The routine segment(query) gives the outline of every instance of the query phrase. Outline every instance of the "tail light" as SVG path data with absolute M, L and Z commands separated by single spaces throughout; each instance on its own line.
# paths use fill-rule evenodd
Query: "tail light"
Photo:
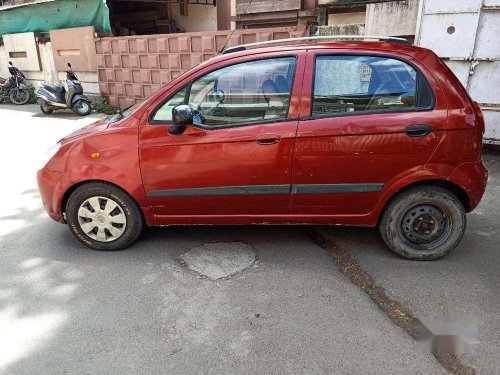
M 473 104 L 474 108 L 474 112 L 476 116 L 477 120 L 477 124 L 481 131 L 481 135 L 485 133 L 485 125 L 484 116 L 481 109 L 479 104 L 478 103 L 474 101 Z
M 479 104 L 478 103 L 474 101 L 473 104 L 474 112 L 476 120 L 477 132 L 477 138 L 478 159 L 482 158 L 481 157 L 483 146 L 483 136 L 485 132 L 485 125 L 484 116 Z

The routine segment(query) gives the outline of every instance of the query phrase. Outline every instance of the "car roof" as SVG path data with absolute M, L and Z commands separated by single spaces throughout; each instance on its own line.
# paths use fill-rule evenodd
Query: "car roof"
M 250 56 L 257 56 L 260 54 L 267 54 L 287 52 L 293 52 L 309 50 L 336 49 L 343 50 L 350 50 L 354 53 L 375 51 L 373 52 L 383 52 L 389 55 L 393 53 L 402 53 L 406 55 L 428 54 L 432 52 L 424 48 L 408 44 L 403 44 L 384 41 L 380 42 L 376 41 L 336 41 L 332 42 L 296 43 L 281 44 L 279 45 L 274 44 L 269 46 L 246 48 L 233 52 L 228 52 L 217 55 L 206 61 L 201 65 L 207 65 L 228 60 Z M 278 41 L 269 41 L 275 43 Z
M 279 52 L 290 50 L 309 50 L 332 49 L 342 49 L 365 50 L 382 50 L 390 52 L 392 51 L 397 52 L 408 52 L 418 50 L 422 50 L 423 48 L 408 44 L 403 44 L 388 42 L 377 42 L 355 41 L 344 41 L 340 42 L 331 42 L 309 43 L 298 43 L 279 45 L 251 48 L 236 52 L 230 52 L 226 54 L 236 56 L 237 53 L 240 56 L 247 54 Z

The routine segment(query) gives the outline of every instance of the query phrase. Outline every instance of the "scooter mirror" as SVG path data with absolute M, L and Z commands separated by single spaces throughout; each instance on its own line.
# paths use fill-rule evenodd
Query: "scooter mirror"
M 13 64 L 10 60 L 9 63 L 9 65 L 13 66 Z
M 71 70 L 71 64 L 69 63 L 67 63 L 67 65 Z

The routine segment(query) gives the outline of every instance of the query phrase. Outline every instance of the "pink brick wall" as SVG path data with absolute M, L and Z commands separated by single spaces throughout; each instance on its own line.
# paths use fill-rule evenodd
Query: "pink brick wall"
M 221 50 L 232 31 L 219 31 L 215 32 L 206 32 L 144 36 L 118 37 L 96 39 L 97 62 L 100 92 L 102 96 L 106 97 L 111 105 L 116 106 L 126 107 L 152 94 L 162 86 L 192 67 L 211 57 Z M 285 28 L 236 30 L 227 44 L 228 47 L 247 43 L 293 37 L 306 36 L 308 31 L 305 27 L 288 27 Z

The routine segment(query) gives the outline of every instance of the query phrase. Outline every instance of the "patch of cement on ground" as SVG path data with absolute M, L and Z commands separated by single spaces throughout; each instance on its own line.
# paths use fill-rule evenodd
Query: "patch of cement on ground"
M 255 254 L 251 246 L 242 242 L 220 242 L 216 243 L 208 243 L 191 249 L 180 257 L 181 261 L 191 270 L 196 272 L 212 280 L 215 280 L 228 277 L 244 270 L 252 265 L 255 261 Z

